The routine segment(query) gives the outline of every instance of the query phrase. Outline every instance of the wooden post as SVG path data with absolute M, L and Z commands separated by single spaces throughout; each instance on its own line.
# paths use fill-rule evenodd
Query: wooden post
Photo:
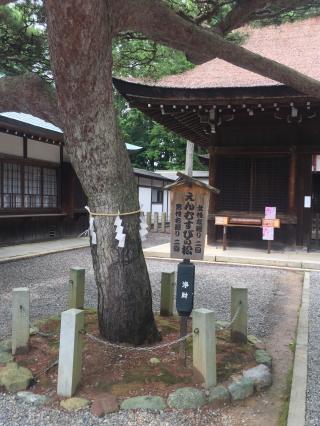
M 225 251 L 227 246 L 227 226 L 223 226 L 223 251 Z
M 288 203 L 288 209 L 290 214 L 294 214 L 296 211 L 296 177 L 297 159 L 297 155 L 294 147 L 293 147 L 291 152 L 290 159 L 290 170 L 289 174 Z
M 216 385 L 217 381 L 216 370 L 216 344 L 214 311 L 202 308 L 200 309 L 193 310 L 192 317 L 193 325 L 192 323 L 193 331 L 193 368 L 196 381 L 200 381 L 208 388 Z
M 160 316 L 172 316 L 174 308 L 174 301 L 175 279 L 175 272 L 163 272 L 161 275 L 161 286 L 160 309 Z
M 28 350 L 29 334 L 30 327 L 29 324 L 29 316 L 30 294 L 29 289 L 25 287 L 15 288 L 12 291 L 12 354 L 24 352 Z
M 68 397 L 73 396 L 81 379 L 83 342 L 84 320 L 84 311 L 77 309 L 70 309 L 61 313 L 61 319 L 60 343 L 59 356 L 58 377 L 57 394 L 61 396 Z
M 163 212 L 161 218 L 161 232 L 165 233 L 166 231 L 166 212 Z
M 151 223 L 152 222 L 151 218 L 152 220 L 151 216 L 151 212 L 147 212 L 146 221 L 148 226 L 148 230 L 152 229 L 151 228 Z
M 182 366 L 186 367 L 187 365 L 187 344 L 186 340 L 182 340 L 180 343 L 179 348 L 179 359 Z M 180 316 L 180 338 L 181 338 L 187 335 L 188 327 L 188 317 L 186 316 Z
M 209 208 L 207 232 L 208 236 L 207 240 L 208 244 L 213 244 L 216 240 L 216 229 L 214 221 L 214 215 L 216 208 L 216 194 L 211 193 L 210 195 Z M 217 156 L 214 150 L 214 145 L 208 149 L 209 153 L 209 185 L 214 187 L 216 184 L 216 160 Z
M 68 309 L 83 309 L 84 307 L 85 280 L 85 268 L 75 267 L 70 269 L 69 287 L 68 304 Z
M 157 232 L 158 232 L 158 227 L 159 223 L 158 218 L 159 214 L 156 212 L 154 214 L 154 231 Z
M 192 177 L 193 173 L 193 159 L 194 149 L 194 145 L 192 142 L 188 141 L 187 140 L 186 151 L 185 172 L 185 174 L 191 177 Z
M 247 343 L 247 313 L 248 309 L 247 292 L 248 294 L 247 288 L 237 288 L 231 287 L 231 321 L 236 314 L 239 307 L 241 307 L 236 319 L 231 326 L 231 340 L 234 342 Z

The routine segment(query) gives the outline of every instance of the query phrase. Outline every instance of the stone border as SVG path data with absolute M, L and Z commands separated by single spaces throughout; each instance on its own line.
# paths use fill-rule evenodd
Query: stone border
M 305 426 L 306 400 L 307 378 L 308 345 L 308 324 L 310 275 L 307 271 L 304 277 L 302 299 L 298 324 L 296 343 L 293 372 L 292 384 L 290 398 L 287 426 Z

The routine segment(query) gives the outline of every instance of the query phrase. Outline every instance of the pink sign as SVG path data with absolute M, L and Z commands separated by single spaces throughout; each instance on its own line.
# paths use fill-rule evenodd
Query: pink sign
M 262 230 L 263 230 L 263 234 L 262 239 L 265 240 L 274 240 L 274 228 L 272 227 L 263 227 Z
M 276 207 L 265 207 L 265 219 L 276 219 Z

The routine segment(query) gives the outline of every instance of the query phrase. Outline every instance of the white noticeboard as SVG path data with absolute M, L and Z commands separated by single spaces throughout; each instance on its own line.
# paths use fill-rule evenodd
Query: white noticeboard
M 265 219 L 276 219 L 276 207 L 265 207 Z
M 311 208 L 311 196 L 305 196 L 304 199 L 304 208 Z
M 264 227 L 262 228 L 263 232 L 263 236 L 262 239 L 265 240 L 270 241 L 274 240 L 274 228 L 272 227 Z

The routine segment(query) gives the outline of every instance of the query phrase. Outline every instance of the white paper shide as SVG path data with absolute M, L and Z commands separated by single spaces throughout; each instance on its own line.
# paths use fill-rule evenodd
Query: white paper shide
M 116 234 L 115 239 L 119 241 L 118 246 L 118 248 L 123 248 L 125 244 L 126 234 L 123 233 L 124 226 L 123 228 L 122 224 L 122 220 L 119 215 L 118 215 L 115 220 L 114 224 L 116 227 Z

